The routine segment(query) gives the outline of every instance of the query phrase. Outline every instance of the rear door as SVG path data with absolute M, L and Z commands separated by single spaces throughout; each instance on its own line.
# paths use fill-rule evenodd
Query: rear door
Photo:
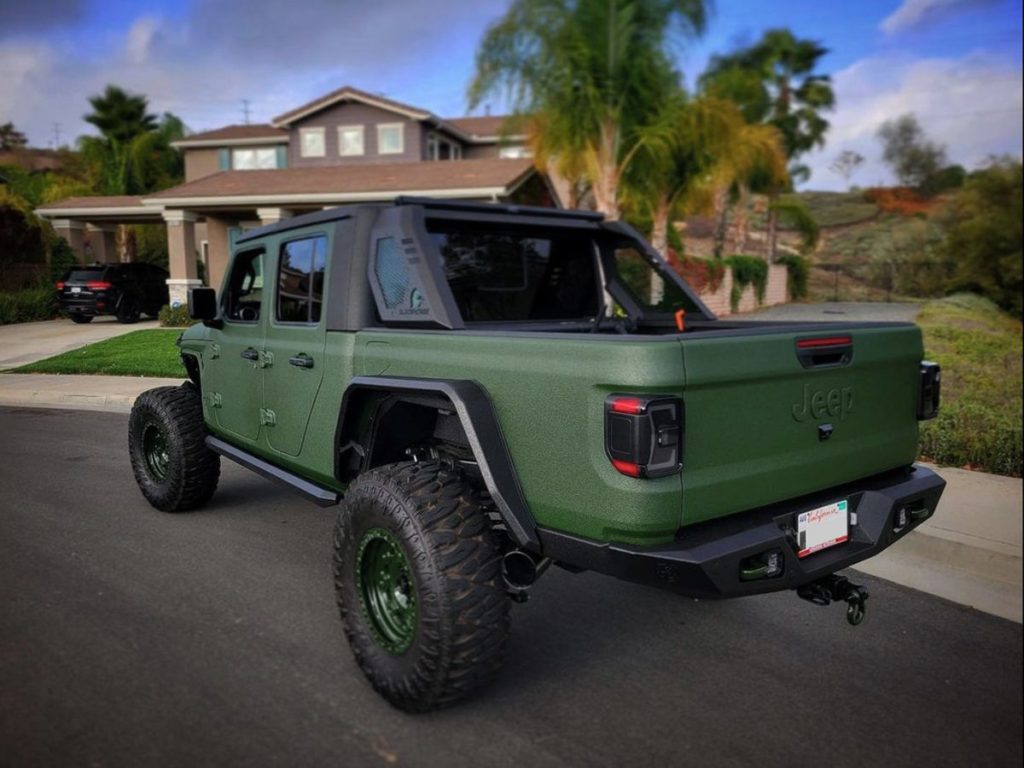
M 301 452 L 312 408 L 323 379 L 325 366 L 326 318 L 323 310 L 330 237 L 327 230 L 317 229 L 289 233 L 276 245 L 273 278 L 273 305 L 268 311 L 269 320 L 264 343 L 263 393 L 265 433 L 267 442 L 272 450 L 285 456 L 294 457 Z
M 683 522 L 688 524 L 796 497 L 912 463 L 917 453 L 918 428 L 916 414 L 922 346 L 919 329 L 912 325 L 829 329 L 828 324 L 808 326 L 806 330 L 774 330 L 767 324 L 751 328 L 688 334 L 681 342 L 685 371 L 685 434 L 683 468 L 684 505 Z

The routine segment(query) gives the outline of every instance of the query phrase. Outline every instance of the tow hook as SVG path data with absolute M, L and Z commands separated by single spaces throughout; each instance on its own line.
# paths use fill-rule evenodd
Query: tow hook
M 867 589 L 862 586 L 851 583 L 847 578 L 833 574 L 797 588 L 798 596 L 817 605 L 826 606 L 833 601 L 846 601 L 847 607 L 846 617 L 849 624 L 856 626 L 862 622 L 865 616 L 866 602 L 869 596 Z

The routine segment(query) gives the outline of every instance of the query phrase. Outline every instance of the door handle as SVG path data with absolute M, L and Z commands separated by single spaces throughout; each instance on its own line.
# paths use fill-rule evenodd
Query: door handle
M 294 366 L 307 369 L 312 369 L 314 366 L 314 359 L 305 354 L 301 354 L 289 358 L 289 363 Z
M 259 353 L 256 349 L 252 348 L 247 348 L 240 353 L 242 358 L 256 363 L 259 359 Z

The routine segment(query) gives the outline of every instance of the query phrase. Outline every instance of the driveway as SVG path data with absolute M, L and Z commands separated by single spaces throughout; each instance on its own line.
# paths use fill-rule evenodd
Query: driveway
M 134 324 L 121 324 L 113 317 L 98 317 L 88 324 L 79 325 L 66 318 L 48 321 L 0 326 L 0 370 L 24 365 L 99 341 L 121 335 L 138 329 L 159 327 L 157 319 L 147 319 Z
M 796 303 L 773 306 L 742 315 L 732 316 L 758 320 L 788 322 L 817 321 L 846 322 L 854 321 L 881 322 L 914 322 L 924 303 L 846 302 L 826 302 L 824 303 Z

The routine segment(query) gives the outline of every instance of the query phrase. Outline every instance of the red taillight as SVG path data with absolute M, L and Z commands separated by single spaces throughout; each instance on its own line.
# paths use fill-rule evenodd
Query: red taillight
M 642 413 L 644 404 L 639 398 L 631 397 L 614 396 L 609 399 L 609 407 L 613 412 L 634 415 Z
M 63 281 L 57 281 L 55 284 L 56 290 L 60 291 L 64 290 L 65 284 Z
M 86 287 L 90 290 L 106 290 L 112 288 L 112 283 L 105 281 L 89 281 L 86 283 Z
M 636 478 L 655 478 L 677 473 L 681 468 L 682 426 L 682 403 L 678 398 L 661 396 L 610 395 L 605 401 L 605 449 L 609 460 L 615 470 L 624 475 Z
M 611 462 L 614 468 L 622 474 L 632 477 L 641 477 L 641 467 L 635 463 L 624 461 L 625 460 L 612 459 Z
M 796 344 L 797 348 L 802 349 L 819 347 L 848 345 L 852 344 L 852 337 L 848 336 L 838 336 L 834 337 L 827 337 L 804 339 L 797 340 Z

